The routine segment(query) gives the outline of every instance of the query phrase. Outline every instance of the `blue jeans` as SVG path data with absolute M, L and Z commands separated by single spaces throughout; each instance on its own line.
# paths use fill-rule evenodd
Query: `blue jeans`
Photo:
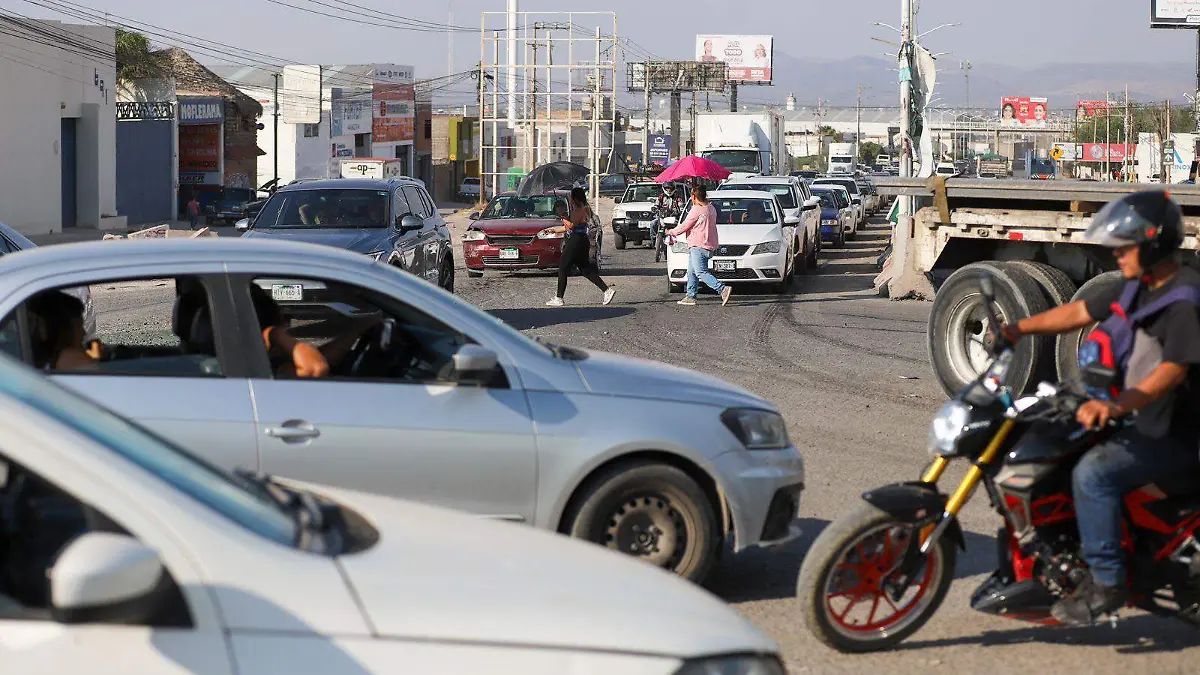
M 698 291 L 698 281 L 702 281 L 715 291 L 719 293 L 725 288 L 724 284 L 708 271 L 708 262 L 715 252 L 699 247 L 689 247 L 689 262 L 687 274 L 686 293 L 688 297 L 696 298 Z
M 1124 555 L 1122 547 L 1122 501 L 1125 494 L 1145 485 L 1192 474 L 1197 464 L 1197 444 L 1168 436 L 1160 439 L 1145 436 L 1132 427 L 1087 452 L 1073 470 L 1072 481 L 1074 502 L 1084 559 L 1090 568 L 1095 581 L 1105 586 L 1121 586 L 1125 584 Z

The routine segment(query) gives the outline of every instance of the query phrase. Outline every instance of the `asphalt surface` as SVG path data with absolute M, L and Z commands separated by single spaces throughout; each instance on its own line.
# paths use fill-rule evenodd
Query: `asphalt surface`
M 611 233 L 606 233 L 602 275 L 618 289 L 613 305 L 601 306 L 599 290 L 580 277 L 570 279 L 564 308 L 544 307 L 556 287 L 554 273 L 492 273 L 470 280 L 460 268 L 455 280 L 459 295 L 529 334 L 560 343 L 659 360 L 713 374 L 754 391 L 779 405 L 807 464 L 807 487 L 801 507 L 805 536 L 778 549 L 748 551 L 725 557 L 706 586 L 780 642 L 791 673 L 917 673 L 1060 672 L 1065 673 L 1196 672 L 1200 632 L 1178 622 L 1126 611 L 1116 630 L 1106 626 L 1087 629 L 1047 629 L 979 614 L 969 608 L 969 596 L 994 568 L 996 529 L 1002 524 L 980 492 L 962 513 L 968 551 L 959 555 L 955 581 L 939 613 L 897 650 L 879 655 L 846 656 L 825 648 L 809 635 L 794 599 L 797 572 L 806 550 L 822 528 L 854 505 L 863 491 L 888 483 L 915 479 L 927 460 L 924 448 L 928 419 L 945 398 L 930 372 L 924 337 L 929 303 L 891 302 L 874 294 L 875 259 L 890 235 L 886 224 L 875 223 L 842 249 L 824 249 L 818 270 L 800 278 L 790 294 L 773 296 L 740 287 L 724 309 L 715 295 L 702 295 L 697 307 L 676 306 L 679 295 L 667 296 L 663 271 L 648 248 L 611 249 Z M 146 283 L 94 289 L 102 336 L 141 330 L 157 342 L 164 328 L 153 318 L 171 298 L 169 288 Z M 467 223 L 466 211 L 451 218 L 457 235 Z M 942 481 L 956 481 L 966 467 L 956 467 Z M 611 203 L 602 202 L 600 212 L 605 223 Z

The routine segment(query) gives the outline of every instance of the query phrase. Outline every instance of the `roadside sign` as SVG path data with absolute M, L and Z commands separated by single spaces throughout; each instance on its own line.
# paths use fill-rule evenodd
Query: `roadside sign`
M 1051 158 L 1057 161 L 1061 161 L 1063 158 L 1065 153 L 1064 153 L 1062 148 L 1057 146 L 1051 149 L 1050 156 Z

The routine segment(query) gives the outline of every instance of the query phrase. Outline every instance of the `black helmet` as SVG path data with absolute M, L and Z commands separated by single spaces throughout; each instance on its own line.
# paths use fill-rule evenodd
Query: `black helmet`
M 1139 261 L 1143 268 L 1148 269 L 1169 257 L 1181 247 L 1183 240 L 1182 213 L 1180 208 L 1165 191 L 1151 190 L 1130 194 L 1109 203 L 1094 216 L 1085 236 L 1086 241 L 1109 248 L 1115 248 L 1134 245 L 1139 245 Z

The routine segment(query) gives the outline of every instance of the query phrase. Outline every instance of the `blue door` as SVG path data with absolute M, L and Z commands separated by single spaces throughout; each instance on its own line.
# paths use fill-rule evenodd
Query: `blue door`
M 173 146 L 174 127 L 172 120 L 119 120 L 116 126 L 116 196 L 118 213 L 127 217 L 129 225 L 139 225 L 173 220 L 176 216 L 175 196 L 172 184 Z
M 77 122 L 76 118 L 62 118 L 61 123 L 61 174 L 62 194 L 61 198 L 62 210 L 62 228 L 77 226 L 76 188 L 77 184 L 76 174 L 77 166 L 76 142 Z

